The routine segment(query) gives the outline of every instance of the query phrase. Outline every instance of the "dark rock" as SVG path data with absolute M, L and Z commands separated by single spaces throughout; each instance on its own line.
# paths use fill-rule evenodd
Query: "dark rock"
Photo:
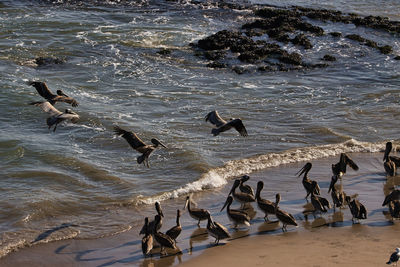
M 302 46 L 306 49 L 311 49 L 313 47 L 309 39 L 303 34 L 300 34 L 296 36 L 295 37 L 292 41 L 293 44 Z
M 300 54 L 294 52 L 289 54 L 289 53 L 281 55 L 279 58 L 280 61 L 284 63 L 295 65 L 301 65 L 302 63 L 302 58 Z
M 398 55 L 394 57 L 394 60 L 400 60 L 400 55 Z
M 367 40 L 366 38 L 365 42 L 365 46 L 366 45 L 373 48 L 378 48 L 378 44 L 375 42 L 371 40 Z
M 342 35 L 342 33 L 338 32 L 331 32 L 330 35 L 334 37 L 341 37 Z
M 208 64 L 207 65 L 208 68 L 226 68 L 227 66 L 227 64 L 215 61 L 213 62 L 212 62 Z
M 335 57 L 331 55 L 326 54 L 322 59 L 322 60 L 329 61 L 336 61 L 336 57 Z
M 348 34 L 350 35 L 346 35 L 345 37 L 352 40 L 357 41 L 361 43 L 363 43 L 367 40 L 359 35 L 355 34 Z
M 39 58 L 35 58 L 35 62 L 39 67 L 51 65 L 58 64 L 62 64 L 66 62 L 66 60 L 64 59 L 59 58 L 55 57 L 37 57 Z
M 243 67 L 239 66 L 235 66 L 231 69 L 238 74 L 243 74 L 248 71 Z
M 277 70 L 272 67 L 268 65 L 264 65 L 257 68 L 258 71 L 269 72 L 275 71 Z
M 211 60 L 218 60 L 224 58 L 226 54 L 226 51 L 223 51 L 217 50 L 215 51 L 205 51 L 204 54 L 203 54 L 206 59 Z
M 384 45 L 386 46 L 381 46 L 377 48 L 379 49 L 381 53 L 386 54 L 392 53 L 393 51 L 392 47 L 388 45 Z
M 162 49 L 158 51 L 157 50 L 157 54 L 164 55 L 170 55 L 171 54 L 171 50 L 169 49 Z

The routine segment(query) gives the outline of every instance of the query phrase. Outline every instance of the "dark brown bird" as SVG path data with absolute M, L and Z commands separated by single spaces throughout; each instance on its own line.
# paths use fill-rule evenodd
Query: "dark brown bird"
M 175 242 L 176 244 L 176 239 L 180 234 L 182 230 L 182 227 L 180 223 L 180 219 L 181 213 L 179 209 L 177 210 L 176 225 L 167 231 L 166 234 L 172 238 Z
M 230 130 L 231 128 L 235 128 L 240 134 L 240 135 L 244 137 L 248 136 L 247 131 L 241 119 L 230 119 L 228 122 L 221 118 L 217 111 L 215 110 L 206 115 L 205 120 L 206 121 L 208 121 L 216 126 L 218 128 L 213 128 L 211 132 L 214 136 L 216 136 L 223 132 Z
M 232 195 L 234 199 L 242 204 L 242 206 L 247 203 L 255 202 L 255 198 L 254 195 L 242 192 L 236 192 L 236 189 L 240 184 L 241 183 L 239 179 L 236 179 L 229 193 L 229 195 L 233 194 Z
M 145 235 L 142 239 L 142 251 L 145 256 L 149 255 L 153 247 L 153 237 L 149 231 L 148 232 L 148 227 L 149 221 L 147 216 L 145 219 Z
M 395 263 L 397 267 L 397 262 L 399 261 L 400 257 L 400 248 L 396 248 L 396 251 L 392 253 L 390 257 L 388 262 L 385 263 L 389 265 L 391 265 L 389 264 Z
M 57 109 L 51 104 L 47 101 L 43 101 L 45 102 L 37 102 L 29 103 L 36 106 L 38 106 L 45 112 L 49 114 L 49 116 L 46 121 L 47 124 L 49 129 L 54 125 L 53 132 L 55 132 L 58 125 L 60 123 L 64 121 L 69 121 L 73 123 L 76 123 L 79 119 L 80 118 L 78 114 L 74 112 L 69 109 L 66 109 L 65 112 L 62 112 Z
M 309 162 L 303 166 L 303 168 L 297 173 L 299 178 L 304 172 L 302 183 L 307 193 L 307 194 L 305 198 L 306 200 L 311 193 L 313 189 L 312 184 L 313 181 L 312 180 L 308 178 L 308 173 L 311 169 L 312 168 L 312 164 Z M 318 183 L 314 189 L 314 193 L 315 195 L 319 195 L 320 193 L 320 188 Z
M 358 220 L 367 218 L 367 210 L 363 204 L 362 204 L 356 199 L 351 200 L 351 198 L 350 196 L 346 196 L 346 200 L 349 206 L 352 216 L 352 221 L 354 224 L 354 219 L 358 219 Z
M 215 243 L 218 244 L 220 239 L 225 239 L 230 237 L 229 231 L 228 231 L 226 227 L 221 224 L 217 222 L 213 221 L 210 214 L 208 214 L 208 218 L 207 229 L 208 233 L 215 238 Z
M 191 196 L 187 196 L 184 208 L 183 207 L 184 211 L 187 207 L 189 214 L 193 219 L 198 220 L 198 224 L 196 225 L 200 226 L 200 221 L 205 220 L 209 219 L 208 218 L 209 211 L 205 210 L 206 209 L 201 209 L 194 207 L 191 206 L 192 204 L 190 197 Z
M 311 203 L 314 208 L 314 212 L 327 212 L 330 207 L 331 207 L 329 201 L 326 199 L 322 197 L 318 196 L 316 196 L 314 192 L 317 185 L 317 183 L 316 181 L 312 181 L 311 199 Z
M 396 189 L 391 192 L 391 193 L 386 196 L 382 205 L 383 206 L 387 205 L 390 201 L 399 200 L 400 200 L 400 190 Z
M 335 186 L 334 185 L 331 189 L 331 195 L 333 203 L 334 210 L 337 206 L 337 208 L 340 208 L 344 206 L 345 205 L 345 201 L 346 195 L 343 191 L 338 192 Z
M 353 170 L 357 171 L 359 168 L 351 158 L 345 153 L 341 153 L 339 162 L 335 164 L 332 164 L 332 169 L 333 175 L 337 175 L 340 177 L 342 177 L 346 172 L 346 166 L 348 166 L 352 168 Z
M 391 142 L 387 142 L 386 144 L 386 148 L 384 154 L 384 159 L 383 157 L 384 163 L 384 167 L 385 171 L 388 176 L 392 176 L 396 175 L 396 166 L 394 162 L 390 159 L 389 155 L 392 149 L 392 144 Z
M 116 135 L 121 136 L 127 141 L 132 148 L 141 153 L 142 153 L 142 155 L 137 157 L 137 161 L 139 165 L 140 164 L 142 163 L 148 167 L 149 167 L 149 163 L 148 160 L 151 154 L 159 145 L 165 148 L 167 148 L 165 145 L 155 138 L 151 139 L 152 145 L 148 145 L 143 142 L 134 132 L 127 131 L 123 129 L 118 126 L 114 126 L 114 131 Z
M 155 227 L 156 221 L 154 220 L 148 223 L 148 224 L 146 228 L 146 224 L 143 226 L 139 233 L 140 234 L 145 234 L 146 232 L 153 233 L 154 225 Z M 162 224 L 162 217 L 164 217 L 161 207 L 160 203 L 159 202 L 155 202 L 155 208 L 157 212 L 157 216 L 158 214 L 160 216 L 160 220 L 156 226 L 160 228 L 155 229 L 158 231 L 161 228 Z
M 229 195 L 223 207 L 222 206 L 221 212 L 226 206 L 227 210 L 227 214 L 230 221 L 234 223 L 234 228 L 238 228 L 236 227 L 240 224 L 243 224 L 249 226 L 250 226 L 250 218 L 248 214 L 244 211 L 240 210 L 230 209 L 230 207 L 233 201 L 233 197 Z
M 37 81 L 31 81 L 27 84 L 32 86 L 36 89 L 40 96 L 41 96 L 46 99 L 49 103 L 53 105 L 57 102 L 65 102 L 72 105 L 74 107 L 78 106 L 78 102 L 74 99 L 68 96 L 61 90 L 57 90 L 56 92 L 57 94 L 52 93 L 45 82 Z
M 250 179 L 251 178 L 247 175 L 243 175 L 240 180 L 239 189 L 241 192 L 253 195 L 254 197 L 254 192 L 250 185 L 245 185 L 244 183 Z
M 400 217 L 400 201 L 398 200 L 393 200 L 389 202 L 389 211 L 391 215 L 392 219 L 392 222 L 395 219 L 399 219 Z
M 282 227 L 282 231 L 287 231 L 287 225 L 291 225 L 298 226 L 298 225 L 294 217 L 290 214 L 280 209 L 278 206 L 281 199 L 281 197 L 279 193 L 277 194 L 276 195 L 275 210 L 275 214 L 279 221 L 281 221 L 283 226 Z
M 157 231 L 159 230 L 156 230 L 162 228 L 159 225 L 161 218 L 161 216 L 157 214 L 155 217 L 155 223 L 153 231 L 153 233 L 155 240 L 159 243 L 161 247 L 160 250 L 160 254 L 163 254 L 165 247 L 176 249 L 175 243 L 172 238 L 165 234 Z
M 264 219 L 266 221 L 268 221 L 268 214 L 275 214 L 275 203 L 272 202 L 266 199 L 263 199 L 260 194 L 262 189 L 263 189 L 264 184 L 262 181 L 257 182 L 256 198 L 258 206 L 264 213 L 265 214 Z

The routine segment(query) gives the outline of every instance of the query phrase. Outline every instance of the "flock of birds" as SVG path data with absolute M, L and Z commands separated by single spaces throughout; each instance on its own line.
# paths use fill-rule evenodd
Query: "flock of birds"
M 261 192 L 264 186 L 262 181 L 258 181 L 256 192 L 248 185 L 244 184 L 250 177 L 245 175 L 235 180 L 221 211 L 226 208 L 228 217 L 236 229 L 240 225 L 250 226 L 251 219 L 246 207 L 256 201 L 260 210 L 265 214 L 264 221 L 269 222 L 268 215 L 274 215 L 282 224 L 282 231 L 287 231 L 287 225 L 298 226 L 295 218 L 289 213 L 279 208 L 279 203 L 282 196 L 277 192 L 274 203 L 261 197 Z M 153 248 L 154 240 L 160 245 L 160 254 L 163 254 L 165 248 L 176 249 L 176 240 L 183 228 L 180 223 L 181 211 L 177 209 L 176 225 L 164 233 L 160 232 L 162 224 L 163 213 L 160 205 L 157 201 L 155 205 L 157 213 L 151 222 L 147 216 L 139 234 L 144 234 L 142 241 L 142 251 L 145 256 L 150 255 Z M 347 204 L 352 215 L 352 222 L 367 218 L 367 209 L 360 201 L 345 194 L 342 184 L 336 185 L 338 180 L 342 181 L 342 177 L 346 172 L 347 165 L 355 171 L 359 169 L 357 165 L 346 153 L 342 153 L 338 163 L 332 165 L 332 176 L 328 191 L 331 195 L 334 208 L 342 208 Z M 70 104 L 74 107 L 78 106 L 78 102 L 67 95 L 61 90 L 57 90 L 56 95 L 49 89 L 45 82 L 31 80 L 28 84 L 34 87 L 37 91 L 47 101 L 32 102 L 31 105 L 39 106 L 43 111 L 49 114 L 46 122 L 50 130 L 54 125 L 54 132 L 58 124 L 64 121 L 76 122 L 80 119 L 78 114 L 69 109 L 62 112 L 56 109 L 53 105 L 60 101 Z M 302 183 L 306 192 L 306 202 L 309 197 L 313 208 L 310 212 L 314 215 L 324 213 L 331 209 L 331 203 L 320 195 L 320 188 L 317 181 L 311 180 L 308 176 L 313 164 L 309 162 L 295 175 L 302 176 Z M 207 231 L 214 238 L 217 245 L 221 239 L 229 238 L 230 234 L 227 228 L 214 220 L 208 210 L 196 207 L 190 196 L 187 196 L 184 208 L 188 210 L 189 215 L 198 222 L 199 227 L 201 221 L 207 220 Z M 150 145 L 145 143 L 133 132 L 125 130 L 118 126 L 114 126 L 114 133 L 124 138 L 132 148 L 142 154 L 137 157 L 137 163 L 149 167 L 149 158 L 152 152 L 160 146 L 168 148 L 161 142 L 153 137 Z M 248 133 L 241 119 L 224 120 L 215 110 L 205 115 L 205 120 L 216 126 L 210 132 L 215 136 L 234 128 L 241 136 L 246 137 Z M 400 157 L 388 156 L 394 147 L 391 142 L 387 142 L 383 160 L 385 171 L 388 176 L 396 176 L 396 170 L 400 165 Z M 400 189 L 395 189 L 386 196 L 382 206 L 388 205 L 392 219 L 400 219 Z M 397 263 L 400 257 L 400 250 L 398 247 L 386 264 Z M 235 200 L 242 204 L 240 209 L 231 209 L 231 204 Z

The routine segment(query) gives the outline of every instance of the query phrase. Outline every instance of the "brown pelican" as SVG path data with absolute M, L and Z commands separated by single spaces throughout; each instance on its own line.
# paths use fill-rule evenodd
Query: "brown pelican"
M 182 230 L 182 227 L 180 223 L 180 219 L 181 213 L 179 209 L 177 211 L 176 224 L 177 225 L 173 227 L 166 232 L 166 234 L 172 238 L 175 242 L 176 244 L 176 239 L 180 234 Z
M 153 233 L 155 240 L 161 245 L 160 252 L 161 255 L 165 247 L 176 249 L 175 243 L 171 237 L 163 233 L 157 231 L 159 230 L 156 230 L 161 228 L 160 224 L 159 226 L 161 220 L 161 216 L 157 214 L 155 217 L 155 222 L 154 226 Z
M 200 226 L 200 221 L 205 220 L 207 220 L 209 212 L 207 210 L 203 209 L 196 208 L 191 206 L 192 200 L 191 202 L 190 196 L 187 196 L 184 208 L 183 209 L 185 210 L 187 206 L 189 213 L 189 214 L 193 219 L 198 220 L 198 224 L 196 225 Z
M 145 235 L 142 239 L 142 251 L 145 256 L 146 256 L 149 254 L 153 247 L 153 237 L 148 230 L 148 225 L 149 221 L 147 216 L 145 219 Z
M 345 201 L 346 195 L 343 191 L 339 192 L 337 191 L 335 186 L 334 185 L 331 189 L 331 195 L 333 203 L 334 210 L 336 208 L 334 207 L 340 208 L 344 206 L 345 205 Z
M 328 200 L 322 197 L 318 196 L 316 196 L 314 192 L 317 185 L 317 183 L 316 181 L 312 181 L 311 199 L 311 203 L 314 208 L 315 212 L 327 212 L 330 207 L 330 204 Z
M 244 182 L 248 181 L 251 178 L 247 175 L 243 175 L 240 180 L 239 189 L 241 192 L 253 195 L 254 197 L 254 192 L 250 185 L 244 185 Z
M 359 168 L 349 156 L 345 153 L 341 153 L 339 162 L 335 164 L 332 164 L 332 169 L 333 175 L 337 175 L 341 178 L 346 172 L 346 167 L 347 165 L 351 167 L 353 170 L 357 171 Z
M 220 239 L 223 239 L 231 237 L 226 227 L 217 222 L 213 221 L 210 214 L 208 214 L 208 218 L 207 229 L 208 233 L 215 238 L 215 243 L 218 244 Z
M 155 138 L 151 139 L 152 145 L 146 145 L 134 132 L 130 132 L 123 129 L 118 126 L 114 126 L 114 131 L 118 136 L 122 136 L 129 144 L 132 148 L 141 153 L 142 153 L 142 155 L 137 157 L 137 161 L 139 165 L 140 164 L 142 163 L 148 167 L 149 167 L 149 163 L 148 160 L 151 154 L 159 145 L 165 148 L 167 148 L 165 145 Z
M 242 192 L 236 192 L 236 189 L 240 184 L 241 183 L 239 179 L 236 179 L 229 193 L 230 196 L 232 193 L 233 198 L 237 201 L 241 203 L 243 205 L 247 203 L 254 202 L 255 200 L 255 199 L 254 195 Z
M 282 231 L 287 231 L 287 225 L 292 225 L 296 226 L 298 225 L 294 217 L 290 214 L 280 209 L 279 208 L 278 206 L 281 199 L 281 197 L 279 193 L 277 194 L 276 195 L 275 210 L 275 214 L 279 221 L 281 221 L 283 225 L 282 227 Z
M 147 227 L 146 228 L 146 224 L 143 226 L 139 233 L 140 234 L 144 234 L 147 232 L 145 231 L 152 233 L 153 231 L 154 225 L 155 227 L 156 221 L 154 220 L 148 223 Z M 157 225 L 158 228 L 156 229 L 157 231 L 161 228 L 162 224 L 162 217 L 164 217 L 161 207 L 159 202 L 155 202 L 155 207 L 157 212 L 158 213 L 156 214 L 160 216 L 160 220 Z
M 64 121 L 71 121 L 72 123 L 76 123 L 79 119 L 79 115 L 69 109 L 66 109 L 64 113 L 55 108 L 52 104 L 47 101 L 43 102 L 39 102 L 29 103 L 36 106 L 39 106 L 42 110 L 50 115 L 50 117 L 48 117 L 46 121 L 49 129 L 54 125 L 53 131 L 55 132 L 58 124 Z
M 389 264 L 396 263 L 396 267 L 397 265 L 398 260 L 399 262 L 400 256 L 400 248 L 396 248 L 396 251 L 392 253 L 388 262 L 385 263 L 389 265 L 391 265 Z
M 248 135 L 245 127 L 241 119 L 230 119 L 229 122 L 228 122 L 221 118 L 217 111 L 215 110 L 206 115 L 205 120 L 206 121 L 208 121 L 213 124 L 218 128 L 213 128 L 211 132 L 214 136 L 216 136 L 220 134 L 218 133 L 224 132 L 231 129 L 232 127 L 236 129 L 240 134 L 241 136 L 245 137 Z
M 396 200 L 400 200 L 400 190 L 396 189 L 391 192 L 391 193 L 386 196 L 382 205 L 383 206 L 387 205 L 390 201 Z
M 391 215 L 393 221 L 394 218 L 399 219 L 400 217 L 400 201 L 398 200 L 393 200 L 389 202 L 389 211 Z
M 352 216 L 352 221 L 354 224 L 354 219 L 358 219 L 358 220 L 367 218 L 367 211 L 364 205 L 362 204 L 356 199 L 351 200 L 351 198 L 350 196 L 346 196 L 346 200 L 349 206 Z
M 340 176 L 339 173 L 338 175 L 334 175 L 331 177 L 331 181 L 329 186 L 328 193 L 334 188 L 337 181 Z
M 249 226 L 250 226 L 250 218 L 246 212 L 240 210 L 230 209 L 231 203 L 232 205 L 233 200 L 232 196 L 229 195 L 224 205 L 221 210 L 222 211 L 226 206 L 227 210 L 227 213 L 228 217 L 234 224 L 234 228 L 238 228 L 236 227 L 240 224 L 243 224 Z
M 304 172 L 302 183 L 307 193 L 306 198 L 307 199 L 310 194 L 313 187 L 312 186 L 312 180 L 308 178 L 308 173 L 311 169 L 312 168 L 312 164 L 308 162 L 304 166 L 297 174 L 295 175 L 299 174 L 298 175 L 299 178 Z M 319 195 L 320 193 L 320 188 L 318 183 L 314 189 L 314 193 L 315 195 Z
M 261 198 L 260 194 L 262 189 L 263 189 L 264 184 L 262 181 L 257 182 L 256 198 L 258 206 L 264 213 L 265 214 L 264 219 L 266 221 L 268 221 L 268 214 L 275 214 L 275 204 L 272 202 L 266 199 Z
M 383 160 L 385 161 L 384 163 L 384 167 L 386 174 L 390 176 L 394 176 L 396 173 L 396 166 L 394 162 L 390 159 L 389 155 L 392 149 L 392 144 L 391 142 L 387 142 Z
M 78 102 L 74 99 L 68 96 L 61 90 L 57 90 L 57 94 L 52 93 L 48 87 L 45 82 L 35 81 L 31 81 L 27 84 L 33 86 L 42 97 L 46 99 L 49 103 L 53 105 L 57 102 L 65 102 L 72 105 L 74 107 L 78 106 Z

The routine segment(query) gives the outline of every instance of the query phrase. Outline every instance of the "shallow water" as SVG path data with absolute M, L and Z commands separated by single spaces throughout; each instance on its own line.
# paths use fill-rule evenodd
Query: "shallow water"
M 293 192 L 297 199 L 303 190 L 296 179 L 285 180 L 285 163 L 302 165 L 305 161 L 337 156 L 342 152 L 377 152 L 383 150 L 386 140 L 397 139 L 396 120 L 399 116 L 399 63 L 388 56 L 344 38 L 334 41 L 326 36 L 318 39 L 316 52 L 311 53 L 295 47 L 289 49 L 303 53 L 310 61 L 328 52 L 341 56 L 329 68 L 304 71 L 237 74 L 229 70 L 216 70 L 205 67 L 207 61 L 195 56 L 188 44 L 222 29 L 236 29 L 245 22 L 251 11 L 223 9 L 215 5 L 186 2 L 130 2 L 123 5 L 110 1 L 100 1 L 95 4 L 80 4 L 70 1 L 0 1 L 0 68 L 1 88 L 0 109 L 4 115 L 0 120 L 0 151 L 2 159 L 0 166 L 0 227 L 2 234 L 2 256 L 13 249 L 30 243 L 47 230 L 61 227 L 61 231 L 43 238 L 39 242 L 71 238 L 96 238 L 121 232 L 140 225 L 154 201 L 181 198 L 192 192 L 202 192 L 198 203 L 207 202 L 235 177 L 249 173 L 254 183 L 258 180 L 256 172 L 273 166 L 280 184 L 275 189 Z M 62 89 L 81 103 L 75 110 L 82 117 L 78 123 L 59 126 L 55 133 L 48 130 L 45 124 L 46 115 L 27 103 L 41 99 L 34 89 L 25 83 L 30 80 L 45 80 L 52 90 Z M 146 142 L 155 136 L 169 147 L 155 152 L 150 159 L 151 168 L 136 164 L 137 155 L 122 138 L 113 136 L 113 125 L 134 131 Z M 382 15 L 400 20 L 395 11 L 400 7 L 396 1 L 383 5 L 378 1 L 315 2 L 312 6 L 354 12 L 364 15 Z M 210 134 L 211 126 L 204 121 L 204 115 L 216 108 L 224 118 L 242 117 L 250 136 L 242 139 L 234 130 L 214 137 Z M 395 55 L 400 53 L 399 37 L 375 30 L 318 22 L 325 30 L 358 33 L 382 44 L 392 44 Z M 40 56 L 52 56 L 66 59 L 66 64 L 35 68 L 33 59 Z M 311 6 L 308 1 L 273 1 L 262 4 Z M 301 212 L 290 206 L 284 196 L 282 206 L 296 213 Z M 170 56 L 156 53 L 165 48 L 172 50 Z M 381 156 L 377 156 L 376 169 L 382 171 Z M 67 105 L 57 104 L 60 110 Z

